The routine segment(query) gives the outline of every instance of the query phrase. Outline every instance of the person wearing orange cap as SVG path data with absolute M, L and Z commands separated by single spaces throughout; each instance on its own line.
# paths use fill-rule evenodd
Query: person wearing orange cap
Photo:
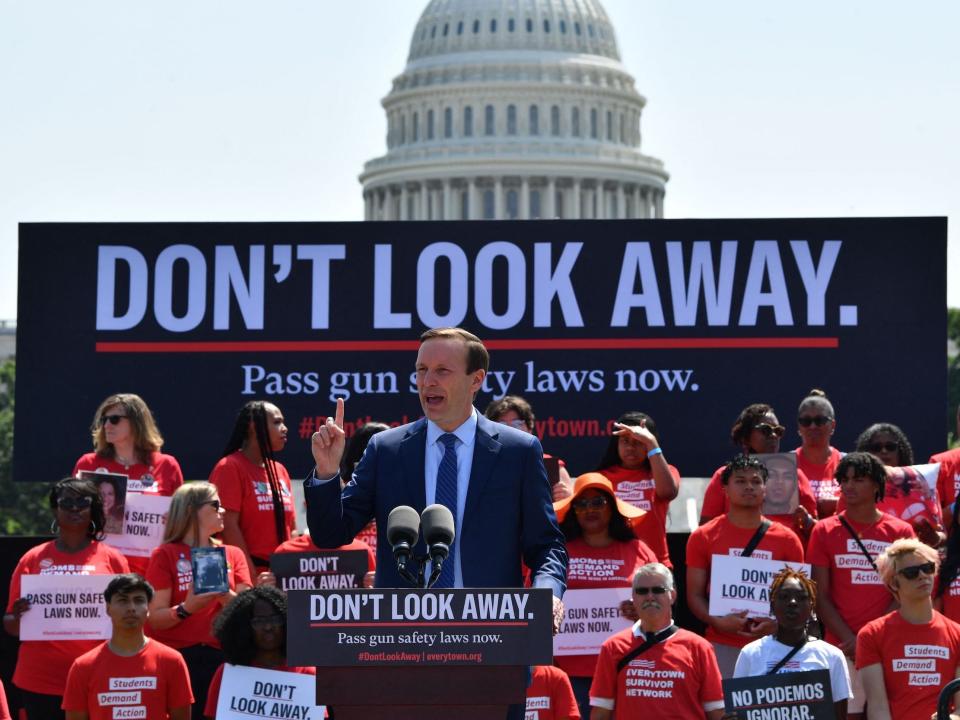
M 567 579 L 567 590 L 625 587 L 629 588 L 636 570 L 648 563 L 658 562 L 656 555 L 647 544 L 638 539 L 633 527 L 644 524 L 646 512 L 617 498 L 611 481 L 600 473 L 593 472 L 580 475 L 575 481 L 573 496 L 553 504 L 565 539 L 569 560 Z M 590 717 L 589 691 L 596 664 L 597 654 L 557 656 L 555 663 L 569 675 L 582 717 Z

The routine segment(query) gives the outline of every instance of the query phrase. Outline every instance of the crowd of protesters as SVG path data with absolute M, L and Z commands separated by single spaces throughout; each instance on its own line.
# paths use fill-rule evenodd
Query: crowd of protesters
M 797 415 L 795 505 L 782 512 L 762 513 L 767 492 L 776 492 L 765 455 L 779 452 L 786 429 L 770 404 L 745 406 L 730 431 L 737 455 L 717 469 L 706 488 L 699 527 L 690 535 L 684 558 L 686 605 L 704 629 L 679 629 L 672 620 L 677 591 L 666 535 L 669 504 L 679 493 L 680 470 L 668 462 L 655 419 L 637 410 L 621 414 L 593 469 L 574 478 L 562 459 L 551 458 L 554 509 L 568 549 L 567 589 L 622 588 L 631 593 L 619 610 L 633 624 L 609 638 L 596 653 L 557 656 L 555 665 L 533 668 L 526 718 L 735 718 L 736 710 L 724 710 L 722 679 L 817 669 L 828 670 L 836 718 L 930 718 L 941 687 L 957 675 L 960 657 L 960 515 L 954 508 L 960 485 L 960 448 L 930 458 L 941 465 L 935 493 L 924 487 L 923 497 L 936 499 L 936 511 L 915 520 L 892 511 L 894 499 L 910 496 L 914 458 L 909 440 L 897 426 L 882 422 L 867 428 L 847 455 L 830 444 L 837 420 L 827 394 L 815 389 L 800 402 Z M 149 717 L 215 718 L 224 663 L 310 674 L 316 670 L 286 665 L 286 598 L 269 566 L 275 553 L 317 551 L 306 534 L 297 537 L 291 476 L 276 457 L 287 441 L 283 412 L 271 402 L 249 401 L 238 413 L 224 450 L 206 482 L 185 482 L 176 458 L 161 452 L 163 440 L 149 407 L 137 394 L 115 394 L 98 406 L 91 429 L 94 450 L 78 458 L 71 476 L 54 484 L 49 494 L 53 539 L 24 553 L 12 577 L 3 628 L 14 637 L 31 604 L 20 588 L 23 576 L 33 574 L 114 574 L 103 596 L 113 629 L 111 640 L 21 641 L 14 678 L 26 719 L 114 717 L 102 699 L 112 676 L 156 678 L 140 701 Z M 717 555 L 761 558 L 784 564 L 770 586 L 770 616 L 710 615 L 711 560 Z M 122 526 L 123 499 L 133 493 L 171 497 L 163 538 L 148 557 L 121 553 L 104 540 Z M 224 548 L 228 590 L 195 594 L 191 549 Z M 535 431 L 533 408 L 522 397 L 506 396 L 487 407 L 486 417 L 526 432 Z M 340 477 L 348 479 L 371 437 L 388 426 L 370 422 L 354 434 L 344 454 Z M 366 584 L 372 583 L 376 528 L 367 526 L 345 550 L 364 550 L 368 556 Z M 628 685 L 626 677 L 679 677 L 648 692 L 642 680 Z M 922 658 L 922 672 L 898 672 L 898 661 Z M 10 716 L 0 684 L 0 720 Z M 810 576 L 785 564 L 810 564 Z M 126 489 L 117 486 L 116 475 L 127 477 Z

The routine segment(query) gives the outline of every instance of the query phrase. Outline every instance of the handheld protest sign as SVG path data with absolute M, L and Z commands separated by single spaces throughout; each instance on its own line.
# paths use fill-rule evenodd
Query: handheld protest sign
M 171 501 L 171 497 L 137 492 L 129 492 L 126 497 L 124 533 L 117 535 L 106 534 L 105 542 L 118 550 L 126 556 L 149 558 L 153 550 L 161 544 Z
M 320 720 L 325 717 L 325 707 L 314 705 L 315 693 L 315 675 L 228 664 L 224 668 L 217 705 L 216 716 L 219 720 L 248 720 L 252 718 L 295 718 L 299 720 Z
M 712 555 L 709 604 L 709 615 L 719 616 L 746 611 L 749 617 L 771 617 L 769 592 L 773 577 L 786 566 L 802 571 L 809 577 L 811 572 L 810 564 L 727 555 Z
M 802 720 L 835 720 L 829 671 L 825 669 L 790 673 L 790 672 L 733 679 L 722 680 L 726 713 L 736 713 L 739 720 L 765 720 L 772 717 Z
M 21 576 L 21 595 L 30 600 L 30 609 L 21 616 L 19 640 L 94 640 L 111 638 L 112 624 L 106 612 L 103 590 L 115 576 L 111 574 L 71 575 L 38 575 L 29 574 Z
M 792 514 L 797 508 L 799 504 L 799 487 L 797 461 L 797 455 L 793 452 L 779 453 L 759 454 L 755 456 L 764 464 L 768 472 L 768 476 L 762 511 L 764 516 Z
M 620 604 L 625 600 L 630 600 L 632 595 L 630 587 L 620 588 L 569 590 L 564 594 L 564 619 L 559 632 L 553 639 L 554 656 L 598 654 L 601 646 L 611 635 L 632 625 L 631 621 L 620 614 Z
M 270 568 L 282 590 L 304 589 L 311 590 L 345 588 L 359 588 L 363 586 L 363 579 L 368 570 L 368 554 L 366 550 L 316 550 L 316 551 L 292 553 L 274 553 L 270 558 Z
M 217 547 L 197 547 L 191 548 L 191 560 L 193 576 L 194 593 L 198 595 L 211 592 L 226 592 L 230 590 L 224 546 Z

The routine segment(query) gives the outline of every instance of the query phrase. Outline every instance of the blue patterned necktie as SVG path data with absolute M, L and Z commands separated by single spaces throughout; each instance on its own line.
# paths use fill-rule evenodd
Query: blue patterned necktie
M 444 452 L 438 468 L 435 498 L 435 502 L 446 506 L 450 511 L 456 524 L 458 497 L 458 478 L 456 448 L 459 439 L 453 433 L 445 433 L 439 437 L 439 441 L 444 447 Z M 453 588 L 455 579 L 454 566 L 454 547 L 452 543 L 449 556 L 443 564 L 441 573 L 435 587 L 442 588 Z

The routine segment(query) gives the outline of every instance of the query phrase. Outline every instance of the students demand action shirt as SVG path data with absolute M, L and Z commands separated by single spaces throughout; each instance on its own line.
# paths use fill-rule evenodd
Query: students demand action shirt
M 142 650 L 133 656 L 120 656 L 113 652 L 106 641 L 78 658 L 69 671 L 62 707 L 66 711 L 87 712 L 90 720 L 111 720 L 122 717 L 160 719 L 168 718 L 170 709 L 189 707 L 194 702 L 187 666 L 180 653 L 154 640 L 149 640 Z
M 830 581 L 829 593 L 830 599 L 847 626 L 856 633 L 867 623 L 886 613 L 891 605 L 892 597 L 848 530 L 840 523 L 840 516 L 844 517 L 855 531 L 874 560 L 896 539 L 914 537 L 914 532 L 910 524 L 884 512 L 876 523 L 866 525 L 853 521 L 844 513 L 818 521 L 812 532 L 807 551 L 807 560 L 812 565 L 829 569 Z M 840 639 L 827 628 L 824 637 L 829 642 L 839 646 Z
M 935 713 L 940 689 L 955 676 L 960 654 L 960 626 L 934 610 L 931 622 L 924 624 L 912 624 L 903 619 L 898 610 L 866 624 L 857 635 L 856 666 L 858 670 L 879 663 L 882 667 L 885 689 L 892 719 L 901 720 L 928 720 Z
M 632 470 L 616 465 L 598 471 L 611 481 L 617 498 L 637 507 L 651 514 L 638 523 L 635 529 L 637 536 L 651 548 L 661 563 L 672 568 L 666 537 L 666 522 L 670 501 L 660 498 L 656 494 L 655 482 L 650 467 Z M 670 473 L 679 486 L 680 474 L 676 467 L 667 465 Z

